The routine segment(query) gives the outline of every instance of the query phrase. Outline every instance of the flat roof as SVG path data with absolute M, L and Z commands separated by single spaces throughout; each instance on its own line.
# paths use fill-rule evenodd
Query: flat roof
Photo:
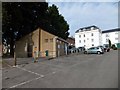
M 120 28 L 115 28 L 117 29 L 113 29 L 102 31 L 102 33 L 107 33 L 111 32 L 120 31 Z
M 84 27 L 79 29 L 74 33 L 78 33 L 80 31 L 90 31 L 90 28 L 93 27 L 96 29 L 100 29 L 96 26 L 94 25 L 86 27 Z M 82 30 L 85 29 L 87 30 Z
M 57 39 L 66 43 L 70 43 L 60 37 L 57 37 Z

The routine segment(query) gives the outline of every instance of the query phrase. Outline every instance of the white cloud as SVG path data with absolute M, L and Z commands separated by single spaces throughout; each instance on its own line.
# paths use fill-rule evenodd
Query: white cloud
M 74 35 L 75 31 L 80 28 L 83 27 L 89 26 L 92 25 L 96 25 L 102 29 L 103 30 L 115 28 L 118 26 L 118 8 L 117 3 L 103 2 L 51 2 L 51 4 L 55 4 L 59 8 L 59 12 L 64 16 L 66 21 L 67 21 L 70 26 L 70 34 L 73 35 Z

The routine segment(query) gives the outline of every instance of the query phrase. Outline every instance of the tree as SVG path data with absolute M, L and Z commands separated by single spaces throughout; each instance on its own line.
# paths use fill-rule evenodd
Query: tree
M 10 51 L 11 51 L 10 53 L 13 57 L 13 50 L 14 52 L 13 48 L 14 49 L 13 47 L 15 43 L 15 41 L 19 39 L 25 35 L 31 32 L 37 28 L 40 27 L 42 27 L 44 23 L 43 24 L 44 20 L 44 18 L 43 20 L 45 14 L 48 7 L 48 3 L 44 2 L 33 2 L 35 3 L 27 2 L 3 2 L 2 5 L 3 10 L 2 8 L 3 15 L 2 19 L 3 21 L 2 25 L 3 29 L 2 27 L 3 31 L 2 29 L 3 34 L 2 36 L 3 42 L 6 42 L 8 46 L 9 43 L 10 45 Z
M 109 46 L 111 49 L 111 42 L 109 38 L 108 43 L 109 41 Z
M 113 50 L 117 50 L 117 48 L 115 44 L 112 44 L 111 47 Z
M 68 21 L 65 21 L 64 17 L 60 14 L 59 13 L 58 9 L 53 3 L 53 5 L 48 7 L 47 14 L 46 13 L 47 17 L 46 15 L 47 24 L 45 28 L 45 30 L 46 30 L 51 33 L 60 37 L 64 39 L 68 39 L 67 38 L 69 35 L 69 31 L 68 33 L 69 27 L 69 26 L 67 22 Z
M 6 45 L 10 44 L 10 53 L 13 57 L 14 49 L 15 41 L 20 39 L 22 37 L 31 32 L 35 30 L 39 27 L 53 34 L 65 39 L 67 38 L 69 34 L 68 29 L 69 31 L 69 26 L 62 15 L 59 14 L 58 8 L 54 5 L 48 7 L 48 3 L 44 2 L 3 2 L 2 5 L 2 30 L 3 28 L 2 33 L 3 31 L 2 38 L 3 39 L 2 41 L 6 43 Z

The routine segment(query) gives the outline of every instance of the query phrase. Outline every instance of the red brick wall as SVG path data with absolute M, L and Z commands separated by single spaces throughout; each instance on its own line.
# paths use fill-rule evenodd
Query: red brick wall
M 70 38 L 70 37 L 65 41 L 69 42 L 69 45 L 73 44 L 74 46 L 75 44 L 75 39 L 74 38 Z

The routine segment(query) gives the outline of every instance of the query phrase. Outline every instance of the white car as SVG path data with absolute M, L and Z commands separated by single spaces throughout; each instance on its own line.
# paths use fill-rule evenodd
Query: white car
M 104 52 L 104 50 L 100 47 L 92 47 L 84 51 L 84 54 L 103 54 Z

